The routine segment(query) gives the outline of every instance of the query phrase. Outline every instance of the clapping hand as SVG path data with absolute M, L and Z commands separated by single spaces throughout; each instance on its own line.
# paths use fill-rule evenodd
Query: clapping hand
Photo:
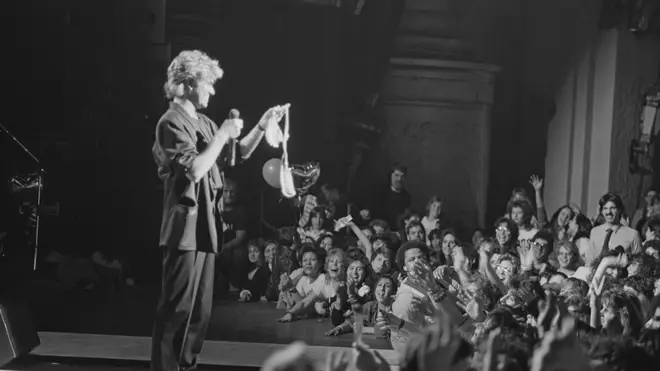
M 422 260 L 417 260 L 413 268 L 409 273 L 409 277 L 414 285 L 422 289 L 419 291 L 425 292 L 429 292 L 434 290 L 437 286 L 435 282 L 433 271 L 428 263 Z
M 278 289 L 280 290 L 278 291 L 283 291 L 289 289 L 292 283 L 292 282 L 289 275 L 285 273 L 282 273 L 280 276 L 280 280 Z

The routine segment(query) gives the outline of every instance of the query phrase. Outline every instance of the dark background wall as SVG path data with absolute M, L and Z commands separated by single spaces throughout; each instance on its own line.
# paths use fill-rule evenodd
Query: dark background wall
M 6 94 L 2 123 L 41 159 L 48 172 L 45 195 L 48 200 L 58 200 L 62 207 L 59 219 L 43 219 L 42 246 L 84 254 L 96 248 L 113 249 L 133 256 L 156 246 L 161 208 L 161 191 L 151 156 L 154 126 L 166 106 L 161 90 L 170 58 L 182 49 L 199 48 L 219 59 L 226 77 L 216 85 L 217 94 L 206 113 L 219 123 L 231 108 L 239 108 L 248 130 L 271 105 L 292 103 L 290 153 L 293 164 L 316 159 L 323 163 L 322 182 L 330 180 L 342 182 L 345 175 L 344 150 L 347 142 L 342 135 L 338 117 L 352 114 L 342 107 L 349 106 L 351 86 L 340 79 L 340 72 L 351 58 L 344 48 L 355 49 L 358 44 L 344 42 L 355 28 L 355 19 L 346 10 L 287 1 L 169 1 L 164 12 L 164 1 L 61 1 L 31 0 L 13 3 L 13 9 L 3 12 L 2 41 L 7 47 L 5 57 L 1 59 Z M 265 189 L 270 204 L 278 201 L 277 191 L 266 188 L 261 176 L 261 167 L 267 159 L 280 156 L 281 152 L 264 143 L 244 166 L 230 175 L 240 181 L 247 204 L 257 211 L 260 192 Z M 7 137 L 0 135 L 4 175 L 35 171 L 35 166 Z
M 322 161 L 322 182 L 345 183 L 353 137 L 347 123 L 362 114 L 359 101 L 376 85 L 382 69 L 374 55 L 382 56 L 387 44 L 381 38 L 396 1 L 370 1 L 362 17 L 353 17 L 347 9 L 310 5 L 300 1 L 212 0 L 197 1 L 169 0 L 165 11 L 164 0 L 129 1 L 27 0 L 8 3 L 3 11 L 0 36 L 5 51 L 0 59 L 4 94 L 2 122 L 40 158 L 48 172 L 45 198 L 61 201 L 61 218 L 44 221 L 43 244 L 85 253 L 95 246 L 118 249 L 133 254 L 155 247 L 161 206 L 161 193 L 150 153 L 155 123 L 166 106 L 161 93 L 166 68 L 172 56 L 184 48 L 201 48 L 220 60 L 225 73 L 207 113 L 219 123 L 234 106 L 240 110 L 249 129 L 270 105 L 292 103 L 290 151 L 293 163 L 314 160 Z M 600 1 L 570 1 L 474 0 L 461 2 L 456 14 L 461 17 L 462 37 L 472 42 L 478 59 L 502 67 L 497 80 L 493 112 L 489 204 L 489 221 L 501 214 L 511 188 L 526 185 L 530 173 L 544 174 L 546 127 L 553 114 L 552 99 L 572 49 L 580 47 L 584 20 L 593 18 Z M 265 161 L 281 154 L 263 143 L 244 167 L 231 175 L 241 182 L 245 199 L 256 213 L 262 189 L 271 205 L 278 203 L 277 191 L 264 186 L 260 170 Z M 28 158 L 4 135 L 0 134 L 3 174 L 35 170 Z

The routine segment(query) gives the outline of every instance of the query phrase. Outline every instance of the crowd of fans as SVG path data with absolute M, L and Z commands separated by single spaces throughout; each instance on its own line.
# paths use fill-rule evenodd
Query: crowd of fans
M 492 235 L 489 230 L 473 230 L 471 241 L 462 241 L 450 216 L 443 213 L 441 198 L 432 196 L 423 215 L 410 210 L 410 196 L 404 186 L 406 168 L 398 165 L 390 174 L 391 183 L 372 205 L 344 218 L 338 211 L 337 197 L 325 186 L 317 196 L 308 196 L 300 207 L 304 210 L 297 229 L 280 230 L 279 239 L 247 241 L 249 264 L 243 274 L 228 279 L 241 301 L 274 301 L 283 312 L 280 323 L 324 316 L 332 320 L 325 336 L 338 336 L 371 327 L 377 337 L 386 338 L 399 354 L 402 369 L 577 370 L 652 370 L 660 366 L 660 211 L 657 192 L 649 190 L 643 207 L 628 218 L 621 197 L 609 192 L 599 200 L 599 212 L 592 220 L 575 205 L 563 205 L 548 218 L 542 196 L 543 180 L 533 175 L 529 180 L 535 192 L 533 201 L 524 189 L 514 189 L 502 217 L 495 222 Z M 387 361 L 358 341 L 352 355 L 330 355 L 328 369 L 388 369 Z M 304 345 L 294 344 L 282 354 L 276 354 L 264 365 L 264 369 L 307 368 Z

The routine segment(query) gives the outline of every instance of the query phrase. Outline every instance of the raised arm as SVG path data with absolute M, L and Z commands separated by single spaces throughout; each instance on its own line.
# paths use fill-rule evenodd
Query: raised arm
M 226 145 L 230 137 L 227 128 L 224 127 L 217 131 L 213 138 L 206 148 L 200 152 L 197 149 L 196 139 L 179 123 L 167 120 L 162 120 L 158 125 L 156 131 L 156 143 L 153 150 L 154 157 L 159 167 L 159 176 L 163 177 L 173 173 L 179 175 L 184 175 L 193 182 L 198 182 L 211 168 L 217 159 L 224 146 Z
M 350 222 L 348 225 L 356 236 L 360 242 L 361 242 L 365 249 L 365 255 L 368 260 L 371 261 L 373 256 L 373 248 L 370 240 L 354 222 Z
M 530 178 L 530 183 L 533 187 L 535 191 L 536 215 L 539 224 L 539 228 L 543 227 L 548 221 L 547 212 L 545 208 L 542 192 L 543 188 L 543 179 L 536 175 L 532 175 Z
M 490 263 L 490 258 L 486 252 L 480 251 L 479 269 L 491 283 L 496 286 L 502 295 L 505 295 L 507 292 L 507 288 L 505 284 L 500 280 L 495 271 Z
M 266 111 L 258 123 L 244 138 L 239 141 L 240 154 L 243 159 L 249 158 L 265 135 L 265 132 L 268 126 L 273 122 L 278 123 L 287 111 L 286 106 L 275 106 Z

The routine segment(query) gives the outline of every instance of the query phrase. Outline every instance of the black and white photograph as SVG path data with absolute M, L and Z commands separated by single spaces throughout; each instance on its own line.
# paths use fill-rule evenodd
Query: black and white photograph
M 15 0 L 4 3 L 0 25 L 3 108 L 0 129 L 0 371 L 252 371 L 656 371 L 660 365 L 660 150 L 656 153 L 660 122 L 660 0 Z

